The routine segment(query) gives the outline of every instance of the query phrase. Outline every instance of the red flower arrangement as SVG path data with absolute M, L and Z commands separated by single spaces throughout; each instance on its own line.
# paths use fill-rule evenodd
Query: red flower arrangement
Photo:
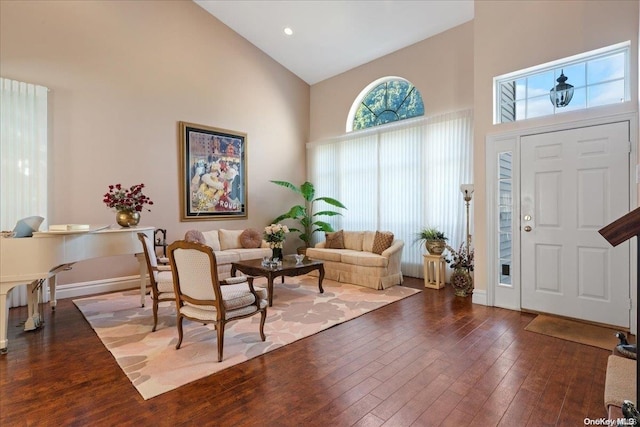
M 150 198 L 143 194 L 142 190 L 145 185 L 141 183 L 130 187 L 129 189 L 123 188 L 121 184 L 109 185 L 109 192 L 105 193 L 103 201 L 109 208 L 113 208 L 118 211 L 134 211 L 139 212 L 143 210 L 145 204 L 154 205 Z

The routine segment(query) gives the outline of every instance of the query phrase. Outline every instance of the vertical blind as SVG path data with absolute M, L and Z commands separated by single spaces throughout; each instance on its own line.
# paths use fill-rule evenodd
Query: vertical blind
M 423 277 L 423 249 L 416 241 L 418 232 L 425 227 L 436 227 L 445 233 L 451 246 L 456 248 L 465 241 L 466 227 L 465 206 L 459 185 L 472 183 L 473 116 L 471 109 L 432 117 L 406 121 L 352 133 L 325 141 L 312 142 L 307 145 L 309 178 L 316 188 L 316 194 L 337 198 L 347 207 L 342 216 L 331 217 L 328 221 L 335 229 L 356 230 L 381 230 L 393 232 L 395 237 L 405 242 L 402 259 L 402 273 L 412 277 Z
M 0 226 L 2 230 L 12 230 L 20 218 L 36 215 L 47 217 L 47 163 L 48 118 L 47 109 L 48 88 L 8 79 L 0 78 Z M 9 306 L 27 305 L 26 292 L 24 285 L 13 289 L 8 300 Z

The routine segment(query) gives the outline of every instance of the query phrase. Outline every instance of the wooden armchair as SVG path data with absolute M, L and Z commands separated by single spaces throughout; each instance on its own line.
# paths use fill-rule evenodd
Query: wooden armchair
M 170 267 L 165 265 L 159 265 L 155 250 L 154 244 L 146 234 L 142 233 L 136 233 L 142 244 L 148 272 L 151 286 L 151 296 L 153 303 L 153 311 L 154 323 L 152 333 L 156 330 L 158 318 L 158 303 L 164 301 L 176 301 L 174 291 L 173 276 Z
M 260 313 L 261 317 L 259 330 L 262 341 L 265 341 L 264 327 L 267 311 L 267 292 L 261 288 L 256 290 L 253 286 L 253 277 L 232 277 L 222 281 L 218 279 L 216 258 L 211 247 L 195 242 L 189 242 L 182 240 L 171 244 L 168 249 L 168 254 L 174 282 L 177 308 L 177 325 L 179 338 L 175 349 L 180 349 L 183 337 L 182 323 L 184 318 L 201 323 L 214 323 L 217 331 L 218 362 L 222 361 L 223 355 L 224 331 L 226 323 Z

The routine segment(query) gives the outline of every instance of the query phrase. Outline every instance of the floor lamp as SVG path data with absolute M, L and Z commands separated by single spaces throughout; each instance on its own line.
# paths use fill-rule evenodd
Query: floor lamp
M 466 207 L 466 244 L 467 254 L 470 250 L 471 237 L 470 230 L 470 212 L 469 214 L 470 203 L 472 199 L 472 195 L 474 191 L 474 184 L 462 184 L 460 187 L 460 191 L 462 192 Z

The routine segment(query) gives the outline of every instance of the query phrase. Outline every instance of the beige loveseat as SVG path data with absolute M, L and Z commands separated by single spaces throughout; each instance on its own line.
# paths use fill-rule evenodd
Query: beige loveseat
M 343 244 L 344 248 L 325 248 L 327 241 L 318 243 L 315 247 L 307 249 L 306 254 L 309 258 L 324 261 L 325 278 L 341 282 L 356 284 L 374 289 L 383 289 L 402 284 L 403 278 L 401 271 L 401 259 L 404 242 L 393 238 L 392 233 L 386 233 L 389 237 L 390 245 L 379 254 L 374 252 L 374 242 L 376 238 L 376 231 L 342 231 Z M 317 271 L 310 273 L 317 276 Z M 376 245 L 376 250 L 379 250 L 379 245 Z M 329 245 L 336 247 L 335 243 Z
M 268 243 L 261 238 L 261 234 L 256 230 L 233 230 L 219 229 L 208 231 L 200 232 L 193 230 L 188 231 L 185 236 L 187 240 L 196 236 L 195 240 L 197 241 L 204 237 L 204 243 L 212 248 L 216 257 L 219 277 L 223 279 L 230 277 L 231 267 L 232 263 L 242 260 L 261 259 L 266 256 L 271 256 L 272 252 L 268 245 Z

